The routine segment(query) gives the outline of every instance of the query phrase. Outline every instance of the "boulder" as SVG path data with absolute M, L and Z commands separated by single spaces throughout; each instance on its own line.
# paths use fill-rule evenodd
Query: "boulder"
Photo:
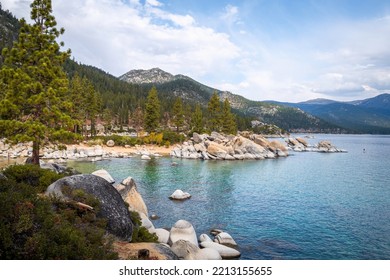
M 174 243 L 179 240 L 185 240 L 190 242 L 196 246 L 198 246 L 197 236 L 194 228 L 190 222 L 183 220 L 178 220 L 171 229 L 168 244 L 172 245 Z
M 149 156 L 144 154 L 144 155 L 141 156 L 141 159 L 144 160 L 151 160 L 151 157 Z
M 121 195 L 124 201 L 128 203 L 129 205 L 129 210 L 133 211 L 137 211 L 138 213 L 142 213 L 148 216 L 148 210 L 146 205 L 141 195 L 138 191 L 136 184 L 132 177 L 128 177 L 125 179 L 115 187 L 117 190 Z
M 218 251 L 218 252 L 222 258 L 223 259 L 232 259 L 240 257 L 241 253 L 237 250 L 218 243 L 212 242 L 201 242 L 200 245 L 201 247 L 206 248 L 210 248 Z
M 114 147 L 115 146 L 115 142 L 112 140 L 108 140 L 106 143 L 107 146 L 110 147 Z
M 265 148 L 269 148 L 268 147 L 270 143 L 267 139 L 260 135 L 253 135 L 253 142 Z
M 201 234 L 199 237 L 199 242 L 213 242 L 213 240 L 206 234 Z
M 222 258 L 217 250 L 210 248 L 201 249 L 194 245 L 190 242 L 183 240 L 179 240 L 171 246 L 171 250 L 181 259 L 188 260 L 221 260 Z
M 231 235 L 226 232 L 222 232 L 215 236 L 215 237 L 214 241 L 220 244 L 230 246 L 237 246 L 237 244 L 231 236 Z
M 199 133 L 194 132 L 193 135 L 193 137 L 192 138 L 195 143 L 200 143 L 204 140 L 203 136 L 198 134 Z
M 222 258 L 218 251 L 214 249 L 210 248 L 200 248 L 195 255 L 195 259 L 198 260 L 222 260 Z
M 49 186 L 45 194 L 48 195 L 53 195 L 66 200 L 70 199 L 65 192 L 65 187 L 73 190 L 80 189 L 96 197 L 100 203 L 100 208 L 97 215 L 107 220 L 107 231 L 120 238 L 127 241 L 131 241 L 131 238 L 133 230 L 133 224 L 130 218 L 129 212 L 120 194 L 104 179 L 98 176 L 86 174 L 82 175 L 76 175 L 60 179 Z
M 155 232 L 158 237 L 158 242 L 166 244 L 168 244 L 169 237 L 170 233 L 168 230 L 162 228 L 158 228 L 154 230 L 156 231 Z
M 139 213 L 141 220 L 142 226 L 146 228 L 150 233 L 155 233 L 155 228 L 153 224 L 149 219 L 144 213 Z
M 92 175 L 98 176 L 104 179 L 111 184 L 115 183 L 115 181 L 112 176 L 108 173 L 109 172 L 103 169 L 102 169 L 92 172 Z
M 306 147 L 308 147 L 308 144 L 306 140 L 300 137 L 297 137 L 296 140 L 300 143 Z
M 191 259 L 195 259 L 195 256 L 197 252 L 199 249 L 197 246 L 190 242 L 186 240 L 185 240 L 180 239 L 176 241 L 171 245 L 171 249 L 179 259 L 187 259 L 187 260 Z
M 269 148 L 273 151 L 275 152 L 278 148 L 279 149 L 284 152 L 287 153 L 288 149 L 287 148 L 282 142 L 276 140 L 269 142 Z
M 323 140 L 325 141 L 320 141 L 317 146 L 318 146 L 319 150 L 320 149 L 330 150 L 333 146 L 330 141 L 327 141 Z
M 215 142 L 210 141 L 208 144 L 207 148 L 207 152 L 208 154 L 220 159 L 225 159 L 227 152 L 226 152 L 224 147 L 221 145 Z
M 169 198 L 173 200 L 185 200 L 191 198 L 191 195 L 189 193 L 185 192 L 184 192 L 181 190 L 176 190 Z

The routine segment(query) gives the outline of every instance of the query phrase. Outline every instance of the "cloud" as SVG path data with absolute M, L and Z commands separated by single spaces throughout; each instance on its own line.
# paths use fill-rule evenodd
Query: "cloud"
M 181 73 L 200 79 L 208 73 L 217 72 L 221 67 L 225 67 L 239 55 L 239 48 L 231 42 L 228 35 L 204 26 L 198 25 L 192 16 L 185 14 L 178 14 L 168 11 L 161 2 L 154 0 L 149 0 L 144 4 L 138 1 L 71 0 L 64 1 L 53 0 L 53 11 L 59 26 L 65 28 L 65 35 L 61 38 L 65 43 L 65 47 L 70 48 L 76 60 L 86 64 L 93 65 L 118 76 L 132 69 L 159 67 L 174 74 Z M 17 5 L 19 10 L 29 11 L 29 4 L 22 1 L 6 1 L 7 6 L 12 9 Z
M 65 34 L 61 39 L 71 51 L 76 60 L 86 64 L 93 65 L 118 76 L 132 69 L 148 69 L 154 67 L 159 67 L 174 74 L 185 74 L 208 85 L 224 90 L 228 90 L 254 100 L 262 100 L 301 101 L 314 98 L 330 98 L 340 100 L 365 98 L 390 90 L 390 37 L 384 34 L 390 34 L 390 16 L 360 20 L 352 19 L 338 19 L 331 22 L 311 22 L 310 26 L 301 26 L 290 35 L 288 26 L 277 26 L 286 29 L 279 33 L 277 29 L 271 29 L 272 25 L 261 25 L 266 21 L 256 21 L 250 13 L 257 15 L 257 12 L 239 5 L 228 5 L 220 7 L 219 11 L 203 17 L 199 14 L 186 12 L 172 12 L 166 2 L 155 0 L 140 1 L 136 0 L 71 0 L 65 1 L 53 0 L 53 10 L 59 26 L 65 28 Z M 3 8 L 9 9 L 17 16 L 29 17 L 29 4 L 33 1 L 15 0 L 2 0 Z M 210 17 L 216 20 L 210 23 Z M 287 36 L 276 36 L 281 33 Z M 272 18 L 273 22 L 279 20 Z

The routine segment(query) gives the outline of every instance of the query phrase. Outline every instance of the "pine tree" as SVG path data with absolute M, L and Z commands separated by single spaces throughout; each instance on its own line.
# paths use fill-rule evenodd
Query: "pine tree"
M 72 104 L 67 101 L 66 95 L 68 91 L 68 79 L 62 68 L 63 63 L 70 55 L 70 50 L 61 53 L 60 48 L 64 43 L 57 44 L 56 39 L 64 33 L 64 29 L 57 30 L 55 18 L 52 14 L 51 0 L 34 0 L 31 5 L 31 17 L 33 24 L 27 24 L 23 18 L 20 22 L 21 26 L 19 37 L 11 49 L 3 49 L 4 63 L 0 71 L 0 88 L 2 92 L 0 99 L 0 134 L 14 141 L 33 141 L 33 163 L 39 164 L 39 146 L 46 141 L 70 136 L 69 127 L 71 130 L 73 121 L 69 114 Z
M 133 113 L 132 116 L 132 126 L 133 124 L 135 131 L 136 129 L 137 135 L 141 131 L 144 121 L 144 114 L 142 110 L 141 106 L 137 106 L 137 107 Z
M 204 132 L 203 117 L 201 107 L 198 103 L 195 108 L 195 110 L 192 116 L 191 122 L 192 130 L 193 132 L 202 133 Z
M 183 103 L 181 98 L 179 97 L 177 97 L 174 104 L 173 109 L 173 121 L 176 127 L 177 132 L 179 132 L 179 128 L 184 124 L 184 116 Z
M 235 135 L 237 132 L 237 125 L 235 120 L 235 116 L 231 113 L 231 107 L 229 102 L 227 98 L 226 98 L 223 105 L 222 116 L 222 132 L 224 132 L 226 134 L 231 134 Z
M 160 102 L 158 98 L 158 96 L 157 89 L 153 86 L 151 90 L 149 91 L 146 103 L 145 104 L 145 117 L 144 121 L 145 129 L 148 132 L 156 131 L 159 126 L 160 122 L 161 113 L 160 112 Z
M 209 113 L 208 125 L 210 130 L 213 131 L 219 132 L 221 127 L 221 106 L 219 97 L 216 91 L 215 90 L 208 104 L 208 115 Z

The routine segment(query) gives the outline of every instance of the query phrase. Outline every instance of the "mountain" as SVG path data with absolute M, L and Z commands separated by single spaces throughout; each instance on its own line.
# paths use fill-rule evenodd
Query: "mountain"
M 147 70 L 132 70 L 119 77 L 120 80 L 135 84 L 147 86 L 155 85 L 160 95 L 169 98 L 181 97 L 188 102 L 201 104 L 205 108 L 213 92 L 217 92 L 222 100 L 228 99 L 235 114 L 261 120 L 266 123 L 274 124 L 288 131 L 332 132 L 341 132 L 340 126 L 330 124 L 299 109 L 284 106 L 249 100 L 241 96 L 226 91 L 222 91 L 205 85 L 189 77 L 182 75 L 173 75 L 158 68 L 154 68 Z
M 138 84 L 160 84 L 173 81 L 177 78 L 175 76 L 158 68 L 153 68 L 149 70 L 132 70 L 119 77 L 119 79 L 125 81 L 129 83 Z
M 350 104 L 360 106 L 360 107 L 371 108 L 387 111 L 390 111 L 390 94 L 386 93 L 384 93 L 372 98 L 370 98 L 363 100 L 349 102 Z
M 375 97 L 366 99 L 347 102 L 340 102 L 332 100 L 322 99 L 318 99 L 297 103 L 284 103 L 268 101 L 273 104 L 280 104 L 291 107 L 300 109 L 324 120 L 328 122 L 352 131 L 356 133 L 383 134 L 390 134 L 390 94 L 382 94 Z
M 20 27 L 20 23 L 19 22 L 9 11 L 5 11 L 1 9 L 1 2 L 0 4 L 0 66 L 2 63 L 2 59 L 1 55 L 3 47 L 11 47 L 13 42 L 17 39 L 18 35 L 18 31 Z

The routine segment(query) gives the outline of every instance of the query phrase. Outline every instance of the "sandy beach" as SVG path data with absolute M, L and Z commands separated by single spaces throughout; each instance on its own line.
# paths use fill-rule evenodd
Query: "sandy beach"
M 159 154 L 163 156 L 169 156 L 172 149 L 173 149 L 174 145 L 169 146 L 171 147 L 159 146 L 150 144 L 148 145 L 140 145 L 128 147 L 119 146 L 109 147 L 105 145 L 102 145 L 102 149 L 107 152 L 110 153 L 117 153 L 138 154 L 143 151 L 148 151 L 152 154 Z M 92 147 L 94 147 L 89 145 L 83 144 L 78 144 L 76 145 L 67 145 L 67 149 L 75 148 L 79 150 L 83 149 L 87 149 Z

